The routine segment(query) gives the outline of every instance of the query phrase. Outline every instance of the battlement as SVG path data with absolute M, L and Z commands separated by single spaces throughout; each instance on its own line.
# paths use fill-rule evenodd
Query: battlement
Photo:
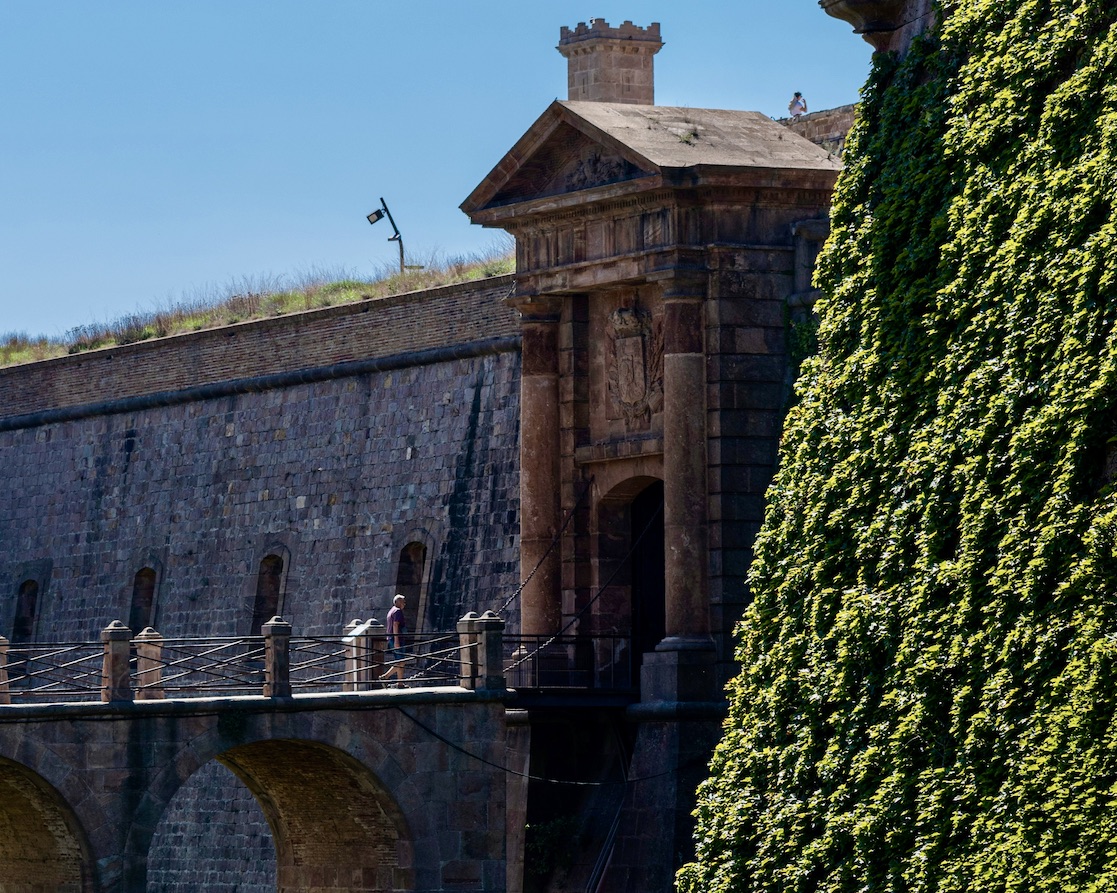
M 780 119 L 780 123 L 840 158 L 844 151 L 846 139 L 856 117 L 857 104 L 850 104 L 830 109 L 822 110 L 797 117 Z
M 656 51 L 662 46 L 660 23 L 652 23 L 646 27 L 636 26 L 631 20 L 626 20 L 618 27 L 611 27 L 603 18 L 590 19 L 590 25 L 580 21 L 573 30 L 563 25 L 560 30 L 560 53 L 561 46 L 592 39 L 599 39 L 653 42 L 657 44 Z
M 568 61 L 568 98 L 573 101 L 594 101 L 654 105 L 654 78 L 653 57 L 663 46 L 658 22 L 643 28 L 626 19 L 619 27 L 611 27 L 604 19 L 594 18 L 588 24 L 581 22 L 573 29 L 562 26 L 558 50 Z

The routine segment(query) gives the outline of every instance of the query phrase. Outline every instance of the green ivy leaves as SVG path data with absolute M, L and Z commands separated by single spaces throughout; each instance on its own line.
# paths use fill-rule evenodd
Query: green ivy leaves
M 731 714 L 698 805 L 698 859 L 678 874 L 683 893 L 811 893 L 1117 890 L 1117 447 L 1117 10 L 1110 0 L 942 0 L 937 30 L 903 60 L 878 56 L 863 101 L 833 209 L 833 234 L 820 262 L 819 353 L 804 362 L 750 578 L 754 599 L 739 630 L 740 675 L 730 687 Z

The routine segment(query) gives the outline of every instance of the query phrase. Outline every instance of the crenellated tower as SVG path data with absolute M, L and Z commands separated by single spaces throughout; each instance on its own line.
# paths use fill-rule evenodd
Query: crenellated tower
M 616 102 L 646 105 L 654 105 L 654 56 L 663 46 L 658 22 L 644 28 L 626 20 L 620 27 L 611 27 L 604 19 L 596 18 L 579 24 L 573 29 L 561 27 L 558 50 L 568 61 L 568 98 L 572 101 Z

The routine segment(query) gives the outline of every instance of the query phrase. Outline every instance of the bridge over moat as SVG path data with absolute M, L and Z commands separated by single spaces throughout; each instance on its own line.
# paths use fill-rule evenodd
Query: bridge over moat
M 453 642 L 417 642 L 405 660 L 411 688 L 382 687 L 383 636 L 367 623 L 332 641 L 292 639 L 279 617 L 266 625 L 264 637 L 171 643 L 157 659 L 151 651 L 152 631 L 136 637 L 115 622 L 89 647 L 0 643 L 6 664 L 0 674 L 0 748 L 0 891 L 10 893 L 140 893 L 147 890 L 149 849 L 167 804 L 198 770 L 216 760 L 251 791 L 268 821 L 275 847 L 278 890 L 324 893 L 391 891 L 507 890 L 519 888 L 529 735 L 523 713 L 506 709 L 505 664 L 522 645 L 502 642 L 502 620 L 471 615 L 463 619 Z M 238 668 L 263 675 L 266 694 L 213 693 L 244 682 Z M 83 676 L 96 681 L 99 700 L 76 700 Z M 98 673 L 88 669 L 95 656 L 101 661 Z

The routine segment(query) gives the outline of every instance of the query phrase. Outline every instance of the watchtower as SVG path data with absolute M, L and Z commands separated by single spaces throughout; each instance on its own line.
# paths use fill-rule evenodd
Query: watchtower
M 644 28 L 625 20 L 619 28 L 610 27 L 604 19 L 595 18 L 587 25 L 580 22 L 573 30 L 563 25 L 557 50 L 568 60 L 568 98 L 572 101 L 614 102 L 647 105 L 654 105 L 654 55 L 663 47 L 659 23 L 653 23 Z

